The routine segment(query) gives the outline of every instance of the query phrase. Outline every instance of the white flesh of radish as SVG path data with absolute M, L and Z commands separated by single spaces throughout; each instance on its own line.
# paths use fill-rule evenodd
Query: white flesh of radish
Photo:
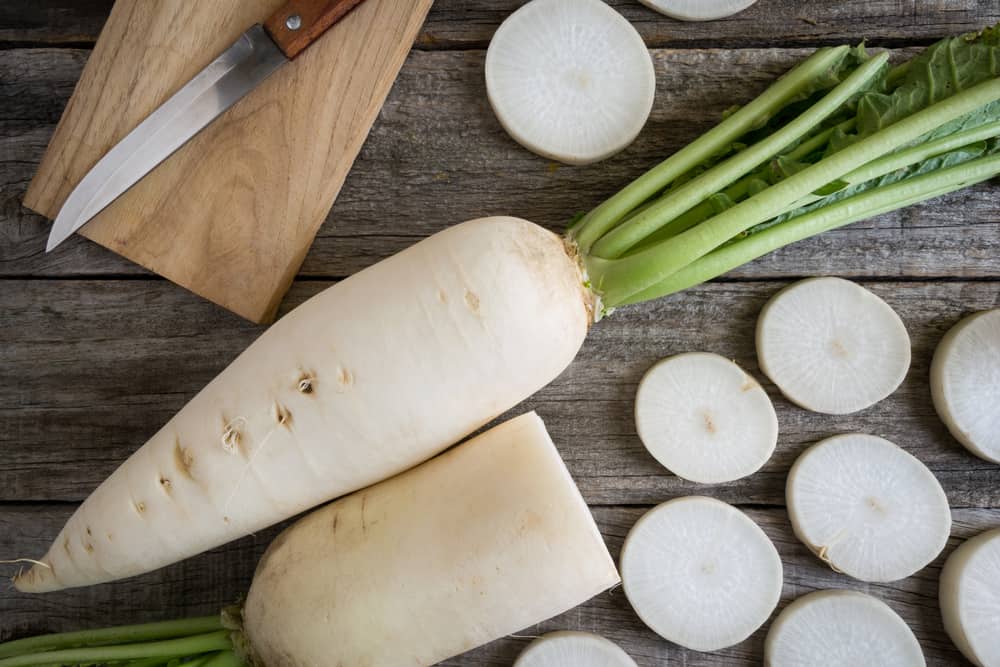
M 636 663 L 616 644 L 598 635 L 582 632 L 561 631 L 547 634 L 533 641 L 520 655 L 515 662 L 513 667 L 636 667 Z
M 942 617 L 946 631 L 963 654 L 978 667 L 1000 667 L 1000 529 L 994 529 L 967 540 L 950 555 L 942 569 L 939 592 Z
M 246 637 L 263 664 L 286 667 L 430 665 L 545 620 L 588 600 L 620 581 L 614 564 L 588 508 L 537 415 L 530 413 L 504 423 L 421 466 L 317 510 L 278 535 L 259 563 L 244 609 Z
M 777 441 L 778 425 L 773 407 L 767 395 L 757 382 L 734 363 L 716 354 L 704 353 L 685 353 L 663 360 L 647 371 L 638 388 L 635 405 L 636 426 L 640 439 L 655 458 L 676 475 L 695 482 L 716 483 L 731 481 L 754 473 L 771 457 Z
M 786 499 L 790 517 L 796 536 L 833 569 L 863 581 L 890 582 L 908 577 L 930 563 L 943 549 L 950 533 L 951 519 L 947 498 L 937 479 L 923 463 L 888 440 L 866 434 L 845 434 L 826 439 L 809 448 L 793 464 L 787 480 Z
M 510 15 L 497 30 L 489 46 L 485 66 L 487 94 L 498 119 L 512 138 L 533 152 L 569 164 L 587 164 L 606 158 L 629 145 L 645 124 L 651 110 L 655 89 L 655 76 L 651 59 L 642 39 L 628 21 L 601 0 L 533 0 Z
M 774 545 L 758 526 L 744 514 L 728 504 L 707 497 L 693 496 L 668 501 L 647 512 L 629 532 L 621 552 L 621 573 L 626 596 L 643 622 L 661 636 L 682 646 L 699 651 L 715 651 L 743 641 L 766 621 L 778 602 L 782 586 L 782 565 Z
M 881 667 L 918 667 L 926 664 L 916 637 L 903 620 L 883 602 L 863 593 L 843 590 L 823 590 L 800 597 L 787 606 L 773 622 L 765 642 L 765 667 L 859 667 L 865 665 Z
M 904 379 L 910 363 L 910 340 L 902 321 L 889 305 L 869 291 L 852 282 L 838 278 L 824 277 L 800 281 L 779 292 L 765 305 L 758 319 L 756 341 L 760 367 L 789 400 L 808 410 L 830 414 L 847 414 L 867 408 L 891 394 Z
M 754 4 L 758 0 L 639 0 L 646 6 L 672 18 L 687 21 L 706 21 L 724 18 L 741 12 Z
M 513 218 L 486 218 L 451 227 L 323 291 L 277 322 L 209 384 L 115 472 L 76 511 L 42 561 L 15 581 L 20 590 L 37 592 L 98 583 L 151 571 L 269 526 L 320 503 L 387 478 L 437 454 L 550 382 L 571 362 L 586 335 L 589 319 L 579 269 L 566 253 L 561 238 L 529 222 Z
M 935 353 L 931 368 L 931 387 L 934 404 L 940 416 L 956 439 L 977 456 L 1000 464 L 1000 308 L 974 314 L 962 320 L 945 335 Z

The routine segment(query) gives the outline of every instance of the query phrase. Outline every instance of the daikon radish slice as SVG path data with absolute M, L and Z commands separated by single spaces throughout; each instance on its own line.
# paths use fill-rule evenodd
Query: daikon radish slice
M 888 304 L 871 292 L 852 282 L 838 278 L 824 277 L 800 281 L 782 290 L 765 305 L 758 319 L 756 341 L 760 367 L 788 399 L 806 409 L 827 414 L 847 414 L 867 408 L 890 395 L 904 379 L 910 363 L 910 340 L 902 321 Z
M 753 5 L 758 0 L 639 0 L 646 6 L 667 16 L 684 21 L 706 21 L 724 18 L 741 12 Z
M 939 591 L 941 611 L 945 629 L 955 644 L 968 659 L 979 667 L 995 667 L 1000 665 L 1000 550 L 1000 528 L 979 534 L 960 545 L 948 558 L 942 570 Z
M 777 441 L 778 425 L 773 407 L 766 393 L 755 380 L 730 360 L 712 353 L 685 353 L 668 358 L 654 365 L 643 377 L 636 396 L 635 417 L 639 437 L 653 456 L 676 475 L 695 482 L 716 483 L 731 481 L 754 473 L 771 457 Z
M 950 533 L 951 519 L 947 498 L 939 482 L 923 463 L 888 440 L 865 434 L 847 434 L 831 437 L 812 446 L 795 461 L 788 475 L 785 499 L 796 536 L 833 569 L 863 581 L 890 582 L 910 576 L 931 562 L 943 549 Z
M 931 368 L 931 387 L 934 404 L 940 416 L 956 439 L 975 455 L 990 461 L 1000 463 L 1000 367 L 1000 308 L 978 313 L 963 319 L 946 334 L 936 350 Z
M 535 640 L 523 651 L 515 662 L 513 667 L 636 667 L 636 663 L 616 644 L 598 635 L 584 632 L 561 631 L 549 633 Z
M 782 587 L 782 565 L 774 544 L 754 522 L 736 508 L 712 498 L 692 496 L 668 501 L 647 512 L 629 532 L 622 549 L 620 566 L 624 591 L 639 617 L 659 635 L 682 646 L 699 651 L 714 651 L 739 643 L 748 637 L 764 623 L 777 605 Z
M 889 606 L 874 597 L 858 592 L 843 590 L 824 590 L 808 594 L 795 600 L 782 611 L 771 626 L 765 642 L 765 667 L 839 667 L 869 665 L 881 667 L 914 667 L 926 665 L 918 642 L 909 627 Z
M 485 70 L 488 97 L 500 123 L 514 140 L 537 154 L 570 164 L 588 164 L 608 157 L 628 146 L 644 126 L 651 110 L 655 89 L 655 77 L 652 62 L 643 40 L 629 22 L 601 0 L 533 0 L 510 15 L 497 30 L 487 51 Z

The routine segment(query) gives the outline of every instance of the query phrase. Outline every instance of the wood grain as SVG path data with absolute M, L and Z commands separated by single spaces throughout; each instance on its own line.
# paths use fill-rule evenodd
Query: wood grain
M 720 47 L 779 46 L 839 43 L 867 38 L 870 43 L 899 45 L 911 42 L 925 43 L 943 35 L 976 30 L 1000 20 L 1000 6 L 989 0 L 763 0 L 739 15 L 712 22 L 679 22 L 662 16 L 632 0 L 606 0 L 632 23 L 651 47 Z M 0 42 L 48 44 L 95 41 L 113 1 L 109 0 L 6 0 L 0 7 Z M 416 42 L 421 49 L 482 48 L 502 20 L 526 0 L 438 0 Z
M 575 212 L 590 207 L 705 130 L 732 101 L 750 99 L 809 51 L 805 49 L 747 49 L 743 50 L 657 50 L 653 53 L 658 82 L 657 99 L 649 124 L 629 149 L 602 163 L 585 167 L 558 166 L 521 149 L 502 131 L 486 101 L 482 72 L 483 52 L 416 52 L 411 54 L 333 208 L 304 261 L 299 275 L 317 278 L 344 277 L 464 218 L 508 212 L 560 231 Z M 864 277 L 988 277 L 1000 274 L 1000 200 L 989 183 L 932 202 L 853 225 L 791 246 L 730 273 L 735 278 L 795 277 L 834 269 L 841 275 Z M 86 53 L 67 49 L 0 50 L 0 93 L 9 79 L 12 104 L 0 110 L 0 167 L 9 176 L 0 186 L 0 213 L 13 224 L 0 225 L 0 276 L 74 276 L 143 275 L 148 272 L 81 238 L 71 238 L 51 254 L 44 253 L 47 224 L 19 206 L 20 194 L 40 155 L 62 102 L 77 76 Z M 903 49 L 895 57 L 914 53 Z
M 922 283 L 892 282 L 866 284 L 900 313 L 913 340 L 913 363 L 905 382 L 892 397 L 861 413 L 843 416 L 816 415 L 789 404 L 770 383 L 763 383 L 776 405 L 781 430 L 777 452 L 759 473 L 739 481 L 711 487 L 686 482 L 666 472 L 645 450 L 635 433 L 631 404 L 639 378 L 658 359 L 681 351 L 712 351 L 733 359 L 761 381 L 753 343 L 756 317 L 762 305 L 784 282 L 708 284 L 644 306 L 621 309 L 594 328 L 575 363 L 558 379 L 510 414 L 535 408 L 542 417 L 588 502 L 603 504 L 653 503 L 672 495 L 710 491 L 732 502 L 783 505 L 784 476 L 796 456 L 810 443 L 839 432 L 860 431 L 887 437 L 919 457 L 937 474 L 954 507 L 1000 507 L 1000 467 L 974 458 L 950 437 L 934 411 L 929 398 L 928 367 L 934 347 L 948 328 L 969 312 L 1000 306 L 1000 281 Z M 5 455 L 0 474 L 0 501 L 80 500 L 254 339 L 261 330 L 196 299 L 189 299 L 160 281 L 7 281 L 0 307 L 18 326 L 0 331 L 0 424 L 0 449 Z M 310 281 L 295 284 L 285 308 L 290 308 L 329 284 Z
M 293 64 L 283 67 L 191 140 L 81 229 L 82 235 L 220 305 L 256 322 L 270 320 L 330 207 L 381 106 L 432 0 L 371 0 L 350 15 Z M 146 3 L 139 0 L 123 0 L 115 6 L 46 153 L 24 200 L 27 207 L 53 218 L 75 184 L 111 146 L 239 36 L 251 24 L 267 16 L 279 4 L 271 0 L 221 0 L 210 3 Z
M 81 616 L 103 624 L 163 620 L 172 616 L 209 614 L 238 598 L 247 589 L 256 561 L 280 528 L 276 527 L 163 570 L 114 584 L 36 596 L 17 594 L 11 588 L 0 592 L 0 640 L 49 631 L 79 629 Z M 783 562 L 785 583 L 779 610 L 793 599 L 819 588 L 847 588 L 866 592 L 888 603 L 913 628 L 931 667 L 966 664 L 942 630 L 937 600 L 937 584 L 942 561 L 961 541 L 984 530 L 1000 526 L 1000 510 L 955 510 L 953 536 L 942 556 L 911 578 L 888 584 L 864 584 L 829 570 L 793 537 L 785 511 L 778 508 L 746 508 L 747 513 L 775 543 Z M 766 625 L 744 642 L 718 652 L 702 653 L 686 650 L 659 638 L 639 621 L 620 588 L 602 594 L 567 613 L 444 663 L 448 667 L 508 667 L 532 637 L 553 630 L 570 628 L 600 633 L 625 647 L 640 667 L 681 664 L 696 667 L 761 664 Z M 0 550 L 4 553 L 41 553 L 49 537 L 70 514 L 74 506 L 42 505 L 0 508 Z M 596 520 L 616 560 L 626 533 L 648 507 L 598 507 L 592 508 Z

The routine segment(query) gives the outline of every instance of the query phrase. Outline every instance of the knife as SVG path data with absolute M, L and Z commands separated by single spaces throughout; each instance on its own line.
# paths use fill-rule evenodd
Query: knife
M 289 0 L 262 24 L 254 24 L 239 39 L 155 110 L 99 160 L 70 194 L 57 215 L 47 241 L 46 252 L 51 251 L 205 127 L 279 68 L 296 57 L 363 0 Z

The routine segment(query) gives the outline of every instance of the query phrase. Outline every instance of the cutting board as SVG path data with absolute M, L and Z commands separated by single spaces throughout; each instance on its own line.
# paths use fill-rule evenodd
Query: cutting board
M 85 237 L 254 322 L 270 321 L 335 199 L 429 10 L 432 0 L 366 0 L 299 57 L 262 83 L 81 229 Z M 117 0 L 26 195 L 24 205 L 53 219 L 69 193 L 103 154 L 254 23 L 264 21 L 283 0 Z

